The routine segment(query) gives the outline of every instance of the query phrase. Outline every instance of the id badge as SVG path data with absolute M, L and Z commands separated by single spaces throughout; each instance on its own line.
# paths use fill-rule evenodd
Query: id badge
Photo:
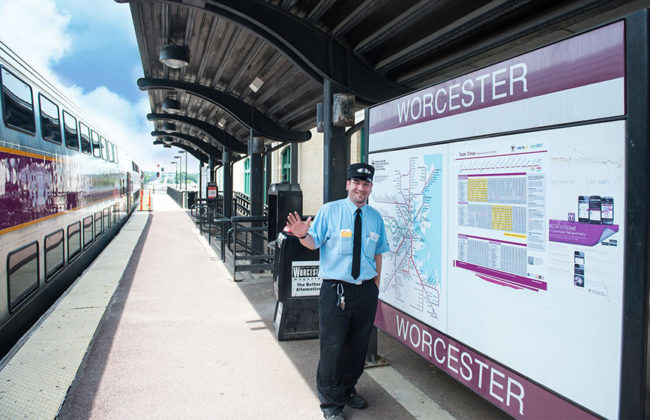
M 340 229 L 340 233 L 339 254 L 344 255 L 352 254 L 353 250 L 353 232 L 349 229 Z

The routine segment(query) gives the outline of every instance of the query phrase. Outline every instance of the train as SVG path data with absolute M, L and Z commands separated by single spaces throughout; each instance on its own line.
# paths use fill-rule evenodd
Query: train
M 0 42 L 0 342 L 0 358 L 6 355 L 16 343 L 63 293 L 110 241 L 124 224 L 139 202 L 143 174 L 137 164 L 126 153 L 105 137 L 103 131 L 87 117 L 84 112 L 5 44 Z

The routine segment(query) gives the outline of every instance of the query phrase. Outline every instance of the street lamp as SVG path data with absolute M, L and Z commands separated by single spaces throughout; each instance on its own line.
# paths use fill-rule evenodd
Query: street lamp
M 185 189 L 187 192 L 187 152 L 185 151 L 180 151 L 178 152 L 185 155 L 185 171 L 184 175 L 185 183 Z M 181 158 L 181 165 L 182 163 L 182 156 Z
M 179 155 L 174 156 L 174 158 L 175 160 L 176 158 L 176 173 L 175 184 L 177 189 L 180 190 L 180 178 L 179 180 L 180 174 L 179 162 L 178 160 L 181 156 Z

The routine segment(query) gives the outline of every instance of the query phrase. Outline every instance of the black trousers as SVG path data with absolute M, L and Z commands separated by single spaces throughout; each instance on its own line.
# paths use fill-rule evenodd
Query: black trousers
M 329 280 L 323 280 L 320 292 L 319 303 L 319 322 L 320 358 L 317 374 L 317 388 L 322 410 L 326 412 L 335 409 L 344 409 L 344 395 L 353 391 L 356 384 L 363 371 L 367 350 L 377 308 L 378 289 L 373 280 L 366 281 L 360 285 L 356 285 Z M 345 309 L 341 309 L 338 305 L 337 284 L 341 284 L 345 298 Z

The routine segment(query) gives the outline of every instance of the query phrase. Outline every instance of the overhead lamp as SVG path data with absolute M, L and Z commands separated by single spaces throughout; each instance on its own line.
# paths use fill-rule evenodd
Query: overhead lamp
M 259 77 L 255 77 L 255 79 L 249 84 L 249 88 L 254 92 L 256 93 L 261 87 L 264 83 Z
M 184 67 L 189 64 L 190 56 L 190 52 L 189 47 L 185 46 L 179 46 L 171 44 L 164 44 L 161 48 L 159 58 L 160 61 L 169 67 L 175 69 L 179 69 Z
M 174 142 L 173 141 L 172 137 L 168 137 L 170 136 L 161 138 L 161 140 L 164 144 L 169 145 L 170 145 Z
M 162 126 L 162 131 L 168 132 L 168 133 L 176 131 L 176 126 L 174 123 L 170 122 L 164 122 Z
M 225 126 L 226 122 L 226 118 L 224 117 L 223 117 L 218 121 L 217 125 L 221 128 L 223 129 Z
M 166 98 L 163 100 L 162 107 L 163 111 L 170 113 L 176 114 L 176 113 L 180 112 L 180 101 L 175 99 L 170 98 Z
M 173 145 L 163 144 L 163 147 L 166 148 L 171 148 L 172 146 Z
M 355 97 L 353 94 L 341 93 L 333 94 L 332 101 L 332 125 L 336 127 L 350 127 L 354 125 Z

